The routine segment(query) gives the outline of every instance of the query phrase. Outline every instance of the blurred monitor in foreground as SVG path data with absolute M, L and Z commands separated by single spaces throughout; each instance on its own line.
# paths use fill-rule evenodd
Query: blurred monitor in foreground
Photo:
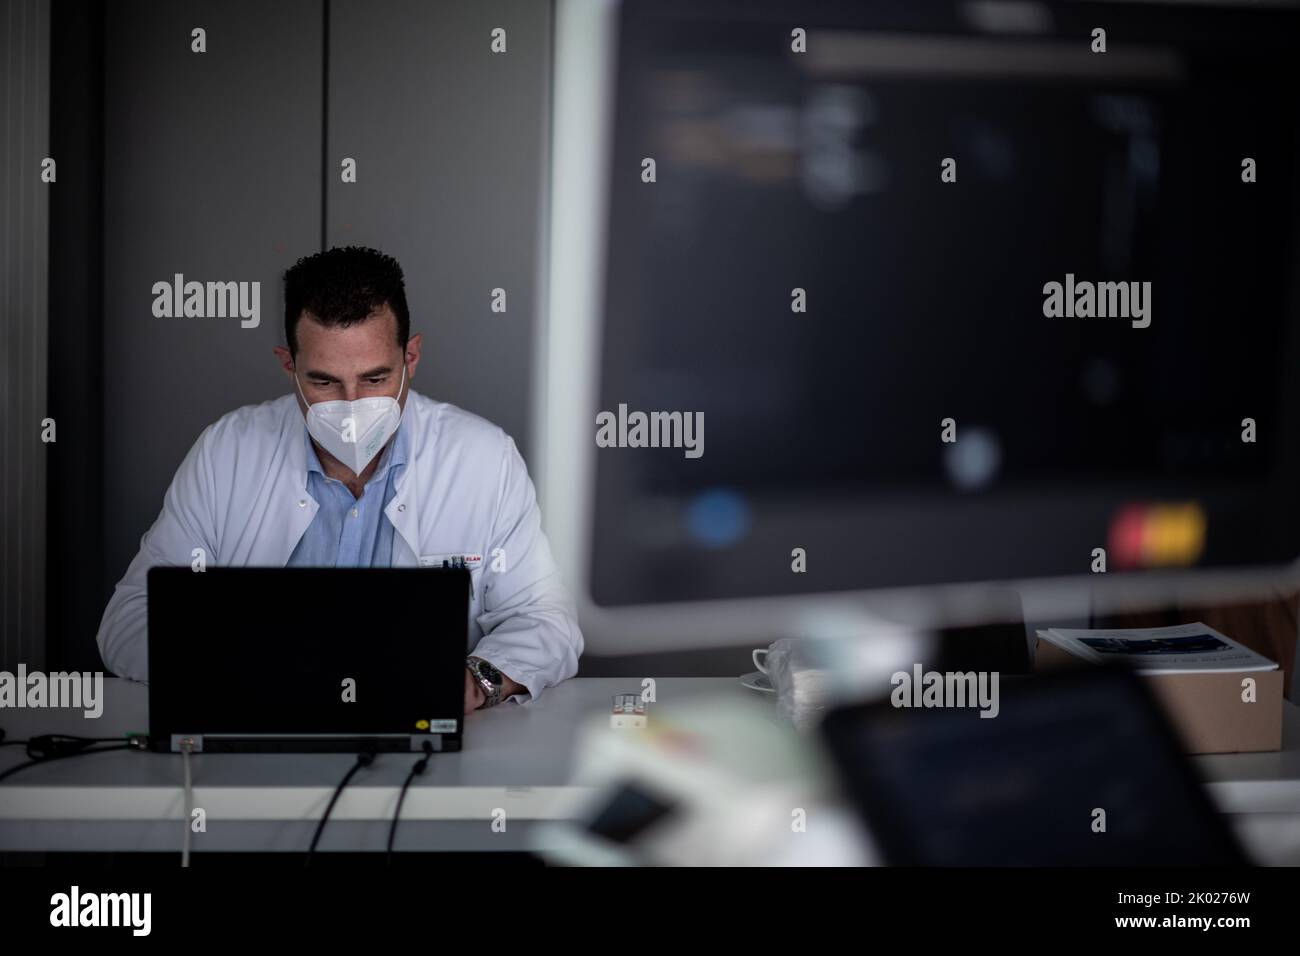
M 548 305 L 539 381 L 540 482 L 551 541 L 579 598 L 590 649 L 605 653 L 791 635 L 808 613 L 867 606 L 921 625 L 981 620 L 983 583 L 1001 581 L 1063 596 L 1093 584 L 1097 602 L 1245 593 L 1292 564 L 1300 549 L 1300 488 L 1296 255 L 1300 13 L 1294 8 L 1163 4 L 655 2 L 557 5 Z
M 1240 865 L 1248 862 L 1224 818 L 1215 811 L 1150 690 L 1127 671 L 1095 669 L 1003 682 L 996 719 L 983 720 L 979 711 L 966 708 L 898 709 L 888 702 L 852 706 L 830 712 L 819 730 L 840 773 L 841 787 L 890 864 L 949 866 L 1133 866 Z

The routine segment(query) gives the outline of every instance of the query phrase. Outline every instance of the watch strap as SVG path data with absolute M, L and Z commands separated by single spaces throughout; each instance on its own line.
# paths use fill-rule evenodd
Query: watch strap
M 471 656 L 467 660 L 467 667 L 482 691 L 485 698 L 479 709 L 486 709 L 497 705 L 501 699 L 502 686 L 500 681 L 494 682 L 485 676 L 482 672 L 483 667 L 491 668 L 500 677 L 500 671 L 488 662 L 480 658 Z

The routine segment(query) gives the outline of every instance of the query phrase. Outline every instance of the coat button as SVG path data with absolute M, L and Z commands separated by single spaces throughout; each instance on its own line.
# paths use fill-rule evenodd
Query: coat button
M 301 508 L 305 508 L 308 502 L 304 499 L 298 501 L 298 506 Z
M 399 504 L 398 509 L 399 512 L 404 512 L 405 510 L 405 505 L 403 504 Z

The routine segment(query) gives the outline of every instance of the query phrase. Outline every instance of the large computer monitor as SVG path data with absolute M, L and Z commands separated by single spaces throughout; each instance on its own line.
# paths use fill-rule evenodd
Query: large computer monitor
M 973 622 L 989 615 L 990 581 L 1030 590 L 1050 607 L 1089 592 L 1094 606 L 1265 594 L 1292 577 L 1300 540 L 1300 419 L 1296 225 L 1300 219 L 1300 15 L 1294 6 L 1019 2 L 561 2 L 557 5 L 548 258 L 537 384 L 538 485 L 550 541 L 578 598 L 590 650 L 607 653 L 703 646 L 799 634 L 810 619 L 867 609 L 920 626 Z M 682 413 L 647 422 L 668 447 L 637 447 L 635 413 Z M 703 439 L 675 428 L 702 415 Z

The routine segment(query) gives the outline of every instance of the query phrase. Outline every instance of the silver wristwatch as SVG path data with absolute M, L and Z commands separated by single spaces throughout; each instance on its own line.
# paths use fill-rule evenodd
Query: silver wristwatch
M 485 700 L 479 709 L 485 709 L 497 705 L 501 700 L 503 676 L 499 670 L 490 663 L 478 657 L 469 656 L 466 665 L 468 670 L 485 695 Z

